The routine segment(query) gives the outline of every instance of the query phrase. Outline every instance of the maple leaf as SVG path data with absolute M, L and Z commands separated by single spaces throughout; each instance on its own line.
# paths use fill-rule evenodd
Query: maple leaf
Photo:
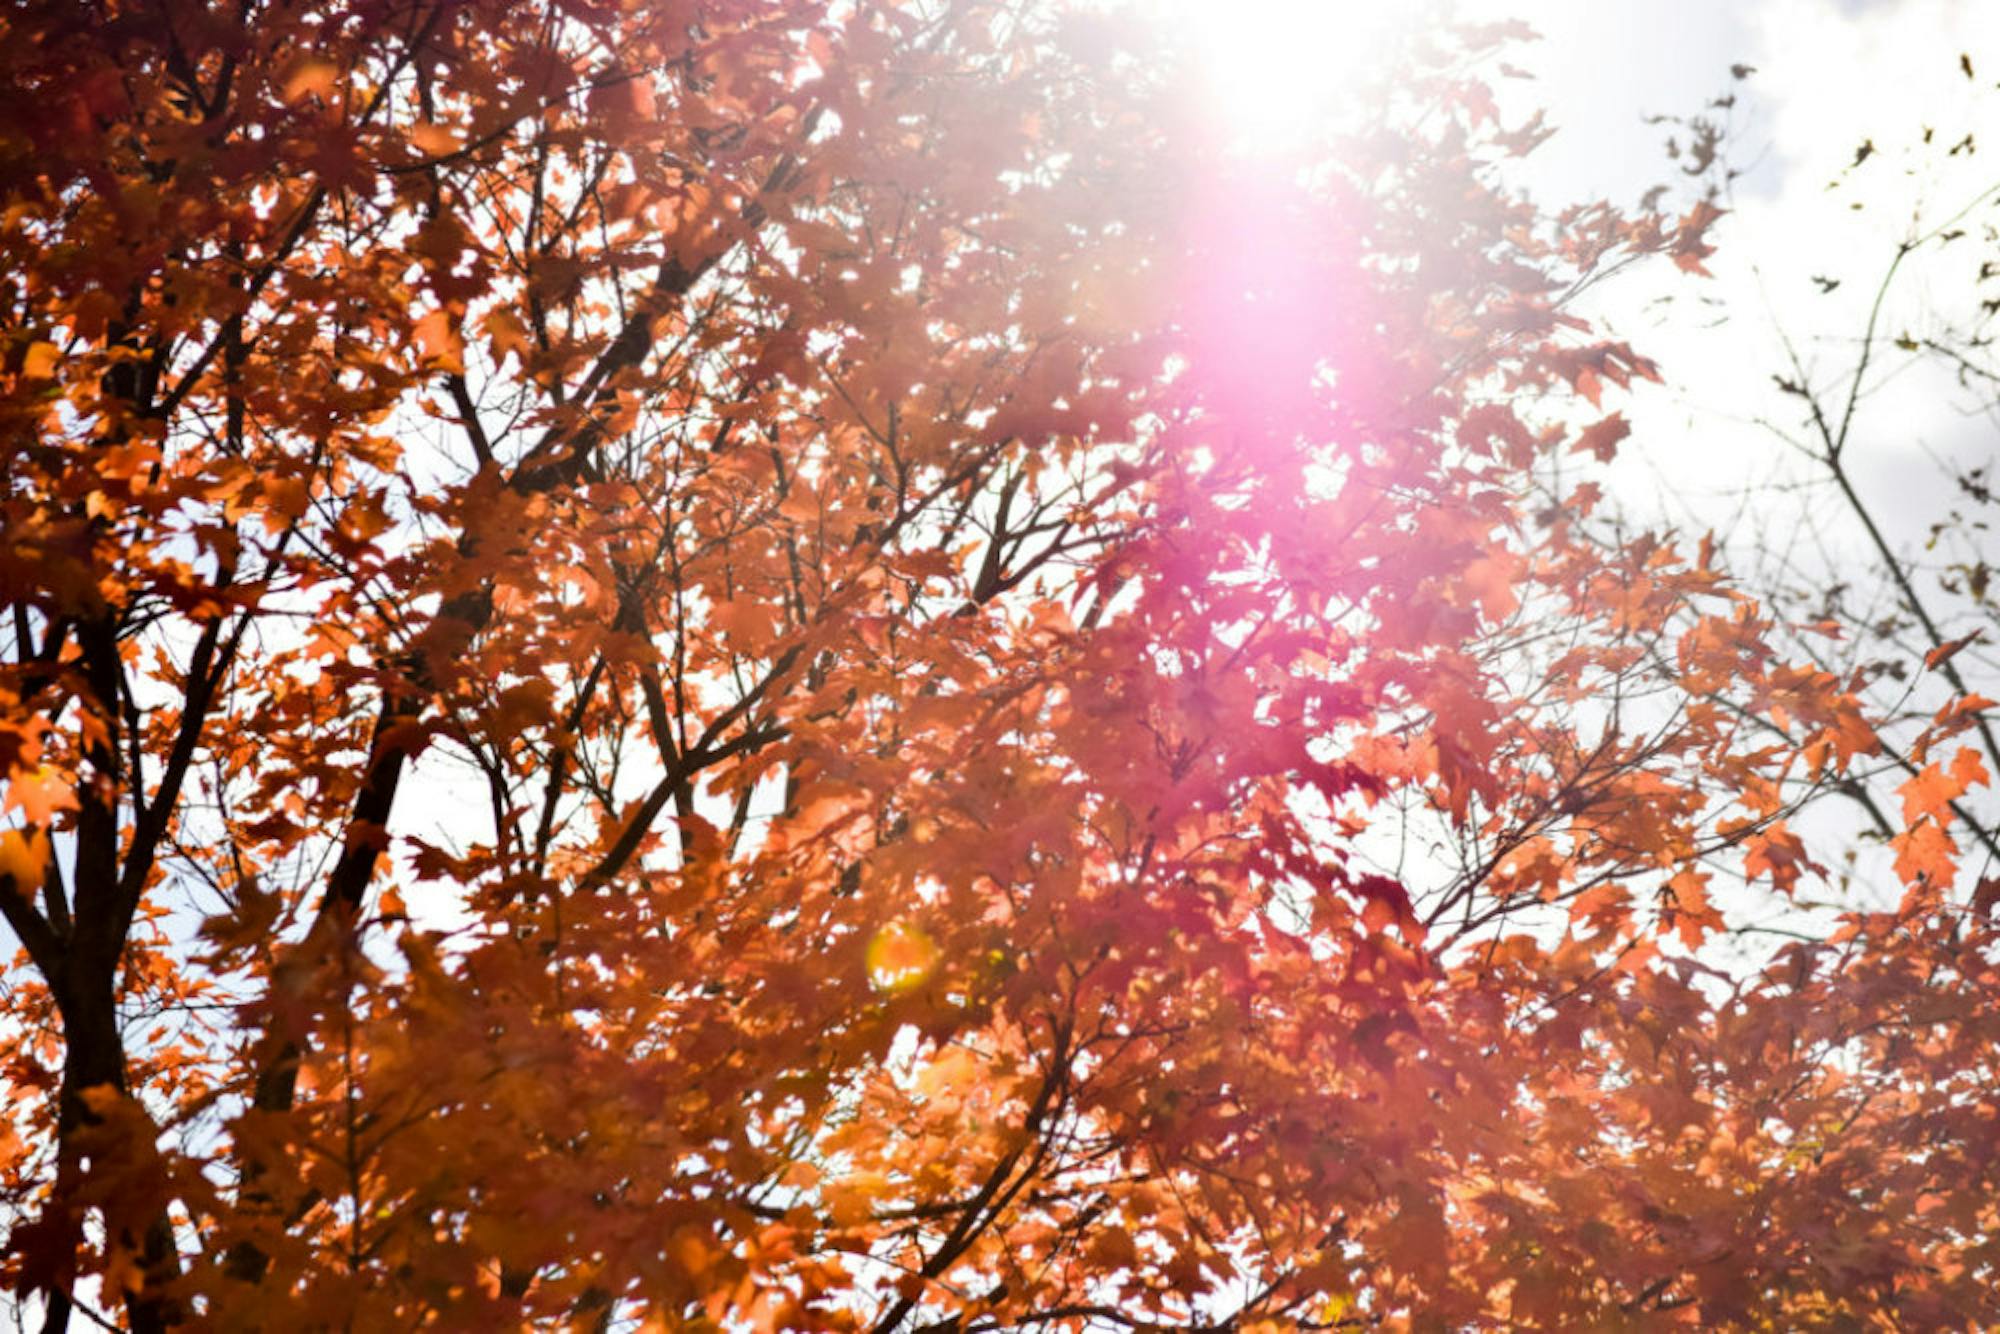
M 1705 237 L 1710 227 L 1723 216 L 1723 210 L 1707 200 L 1700 200 L 1680 219 L 1675 232 L 1671 253 L 1677 266 L 1687 272 L 1702 276 L 1711 276 L 1701 262 L 1714 252 L 1714 247 L 1706 242 Z
M 1795 892 L 1796 884 L 1803 872 L 1824 873 L 1807 855 L 1803 841 L 1781 821 L 1745 838 L 1744 872 L 1747 877 L 1769 876 L 1775 888 L 1788 894 Z
M 1619 443 L 1631 433 L 1631 426 L 1622 413 L 1613 413 L 1583 430 L 1574 447 L 1575 452 L 1590 454 L 1601 462 L 1609 463 L 1615 458 Z
M 19 810 L 32 826 L 48 828 L 57 812 L 78 809 L 78 803 L 73 786 L 58 773 L 44 765 L 33 770 L 17 771 L 7 783 L 5 800 L 0 802 L 0 808 L 11 807 Z
M 1895 872 L 1906 884 L 1913 885 L 1923 882 L 1935 886 L 1947 886 L 1952 883 L 1956 870 L 1957 846 L 1945 827 L 1934 819 L 1926 818 L 1893 837 L 1890 844 L 1896 853 Z
M 1990 782 L 1981 756 L 1970 747 L 1962 747 L 1955 753 L 1949 771 L 1932 760 L 1896 790 L 1903 800 L 1904 822 L 1913 826 L 1926 818 L 1943 826 L 1952 819 L 1951 805 L 1973 785 Z

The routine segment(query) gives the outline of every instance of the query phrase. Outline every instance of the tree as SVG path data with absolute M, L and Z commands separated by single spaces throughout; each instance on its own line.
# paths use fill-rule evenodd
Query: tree
M 1989 773 L 2000 760 L 2000 741 L 1981 701 L 1996 690 L 1990 631 L 1989 467 L 1980 447 L 1992 409 L 1991 306 L 1994 182 L 1978 165 L 1975 134 L 1950 123 L 1912 126 L 1907 141 L 1888 123 L 1860 145 L 1829 144 L 1828 220 L 1880 247 L 1849 246 L 1842 259 L 1862 256 L 1851 268 L 1801 267 L 1755 236 L 1736 248 L 1767 294 L 1762 309 L 1723 308 L 1714 319 L 1767 334 L 1762 397 L 1747 408 L 1769 447 L 1755 474 L 1721 479 L 1736 521 L 1716 538 L 1739 585 L 1772 611 L 1772 639 L 1782 652 L 1836 675 L 1865 703 L 1882 745 L 1868 763 L 1806 798 L 1834 797 L 1862 822 L 1845 841 L 1846 878 L 1870 897 L 1869 882 L 1918 882 L 1966 897 L 1995 870 L 1995 819 Z M 1728 123 L 1734 92 L 1698 116 L 1665 118 L 1697 148 L 1685 168 L 1711 203 L 1732 203 L 1741 131 Z M 1972 56 L 1940 49 L 1937 68 L 1970 92 L 1975 84 Z M 1937 417 L 1977 443 L 1969 450 L 1928 438 Z
M 8 809 L 0 904 L 22 950 L 7 992 L 9 1279 L 60 1329 L 87 1302 L 139 1328 L 652 1323 L 879 1328 L 1740 1323 L 1991 1317 L 1989 1099 L 1960 1096 L 1973 1052 L 1866 1051 L 1870 988 L 1910 1007 L 1909 958 L 1869 938 L 1733 978 L 1698 961 L 1724 917 L 1703 886 L 1718 860 L 1788 891 L 1809 868 L 1782 785 L 1803 771 L 1834 781 L 1875 736 L 1839 681 L 1771 655 L 1764 621 L 1699 553 L 1649 536 L 1606 555 L 1582 532 L 1595 484 L 1535 489 L 1552 452 L 1609 457 L 1626 428 L 1599 400 L 1652 365 L 1568 313 L 1573 294 L 1633 256 L 1699 269 L 1712 208 L 1672 220 L 1589 207 L 1548 216 L 1496 184 L 1494 164 L 1537 136 L 1498 124 L 1479 77 L 1510 30 L 1416 30 L 1337 129 L 1287 154 L 1253 152 L 1198 112 L 1172 31 L 1096 5 L 358 1 L 315 8 L 20 5 L 4 21 L 4 557 L 12 640 L 0 683 Z M 1379 873 L 1403 819 L 1439 815 L 1465 856 Z M 1774 745 L 1716 696 L 1785 722 Z
M 1783 1114 L 1789 1165 L 1811 1162 L 1801 1199 L 1830 1163 L 1861 1218 L 1820 1197 L 1821 1219 L 1796 1229 L 1837 1254 L 1841 1289 L 1877 1283 L 1932 1245 L 1934 1271 L 1953 1280 L 1992 1273 L 1991 1130 L 2000 1113 L 1990 1094 L 1995 902 L 1993 671 L 1988 632 L 1990 389 L 1993 180 L 1976 165 L 1973 133 L 1948 121 L 1910 125 L 1907 145 L 1889 124 L 1861 143 L 1827 143 L 1829 220 L 1855 223 L 1836 233 L 1859 260 L 1849 269 L 1779 249 L 1777 232 L 1742 222 L 1725 241 L 1743 283 L 1734 299 L 1704 298 L 1703 327 L 1758 325 L 1771 334 L 1764 398 L 1744 408 L 1698 383 L 1691 403 L 1718 423 L 1738 414 L 1764 432 L 1769 451 L 1701 484 L 1707 499 L 1675 496 L 1677 512 L 1717 526 L 1716 560 L 1763 609 L 1765 637 L 1776 652 L 1824 673 L 1862 703 L 1876 742 L 1856 764 L 1786 773 L 1781 796 L 1817 856 L 1834 865 L 1807 896 L 1745 907 L 1724 1005 L 1697 1004 L 1698 1030 L 1717 1031 L 1724 1043 L 1676 1042 L 1724 1058 L 1776 1059 L 1764 1105 L 1816 1111 Z M 1693 152 L 1668 144 L 1710 204 L 1735 206 L 1736 87 L 1695 116 L 1668 118 Z M 1764 710 L 1756 692 L 1724 687 L 1707 696 L 1780 747 L 1800 737 L 1787 717 Z M 1922 1326 L 1978 1324 L 1980 1306 L 1912 1290 L 1894 1319 Z M 1598 542 L 1616 551 L 1630 515 L 1599 516 Z M 1940 50 L 1938 68 L 1973 81 L 1973 57 Z M 1925 485 L 1919 451 L 1929 454 L 1944 485 Z M 1878 256 L 1852 241 L 1862 231 L 1883 242 Z M 1795 1079 L 1820 1086 L 1801 1099 Z

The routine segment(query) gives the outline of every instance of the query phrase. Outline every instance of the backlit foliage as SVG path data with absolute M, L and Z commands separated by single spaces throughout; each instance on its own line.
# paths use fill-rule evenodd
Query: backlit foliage
M 1610 555 L 1571 535 L 1627 425 L 1604 400 L 1653 366 L 1564 313 L 1576 288 L 1644 256 L 1700 273 L 1711 209 L 1678 219 L 1537 210 L 1493 179 L 1539 132 L 1499 123 L 1481 79 L 1506 31 L 1399 31 L 1325 135 L 1257 154 L 1210 121 L 1176 30 L 1108 5 L 774 0 L 340 0 L 312 6 L 27 3 L 0 17 L 0 565 L 10 615 L 0 679 L 0 905 L 21 949 L 7 976 L 0 1184 L 12 1222 L 5 1280 L 60 1328 L 79 1301 L 134 1328 L 755 1328 L 1908 1326 L 1995 1318 L 1991 930 L 1930 893 L 1744 974 L 1700 962 L 1735 893 L 1792 893 L 1813 861 L 1785 821 L 1797 779 L 1831 783 L 1876 741 L 1839 679 L 1782 661 L 1702 546 L 1646 537 Z

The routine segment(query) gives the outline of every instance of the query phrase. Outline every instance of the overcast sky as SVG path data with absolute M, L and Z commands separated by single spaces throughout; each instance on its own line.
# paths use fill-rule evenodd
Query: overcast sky
M 1662 363 L 1670 384 L 1626 406 L 1639 430 L 1620 470 L 1628 498 L 1729 493 L 1782 469 L 1783 445 L 1745 419 L 1787 412 L 1769 377 L 1785 367 L 1779 329 L 1789 334 L 1819 384 L 1832 383 L 1850 358 L 1877 279 L 1917 217 L 1939 220 L 2000 180 L 2000 0 L 1537 0 L 1494 7 L 1524 16 L 1545 35 L 1526 61 L 1539 78 L 1516 94 L 1547 106 L 1560 131 L 1530 161 L 1529 180 L 1549 201 L 1603 197 L 1625 205 L 1676 174 L 1662 147 L 1671 127 L 1644 124 L 1645 115 L 1700 113 L 1715 96 L 1730 95 L 1728 153 L 1739 168 L 1730 217 L 1717 227 L 1712 282 L 1643 279 L 1612 290 L 1596 313 Z M 1994 423 L 1966 416 L 1948 387 L 1920 373 L 1899 377 L 1866 403 L 1858 421 L 1855 469 L 1910 542 L 1940 510 L 1945 486 L 1930 456 L 1977 463 L 1996 453 Z M 1975 228 L 1963 243 L 1914 268 L 1888 307 L 1891 330 L 1973 306 L 1971 246 L 1984 245 Z M 1951 157 L 1942 150 L 1970 131 L 1977 150 Z M 1824 293 L 1814 276 L 1838 278 L 1841 287 Z M 1851 165 L 1864 141 L 1875 147 L 1859 168 Z M 1958 62 L 1969 55 L 1976 76 L 1968 80 Z M 1973 215 L 1999 221 L 2000 209 Z
M 1614 469 L 1613 496 L 1633 517 L 1722 532 L 1731 569 L 1745 576 L 1757 545 L 1799 553 L 1815 588 L 1840 579 L 1878 588 L 1864 533 L 1835 493 L 1784 490 L 1804 469 L 1769 427 L 1801 425 L 1801 404 L 1777 391 L 1772 375 L 1788 371 L 1788 338 L 1811 383 L 1837 402 L 1876 291 L 1899 242 L 1929 231 L 2000 184 L 2000 0 L 1538 0 L 1513 6 L 1546 35 L 1528 61 L 1540 77 L 1518 93 L 1541 103 L 1561 129 L 1528 163 L 1528 183 L 1547 202 L 1603 197 L 1626 205 L 1676 172 L 1661 148 L 1670 127 L 1644 124 L 1644 115 L 1693 115 L 1727 94 L 1728 156 L 1744 173 L 1734 182 L 1708 280 L 1689 283 L 1665 267 L 1611 287 L 1590 314 L 1660 362 L 1668 384 L 1642 390 L 1620 404 L 1636 427 Z M 1947 470 L 2000 462 L 2000 420 L 1979 413 L 1932 359 L 1917 363 L 1886 346 L 1857 413 L 1847 457 L 1858 490 L 1900 553 L 1924 559 L 1929 526 L 1948 514 L 1957 496 Z M 2000 209 L 1988 199 L 1966 216 L 1964 238 L 1915 252 L 1885 304 L 1881 330 L 1890 336 L 1974 327 L 1981 299 L 2000 298 L 2000 281 L 1975 284 L 1982 260 L 2000 260 Z M 1800 825 L 1820 855 L 1857 846 L 1850 808 L 1818 806 Z M 1853 892 L 1892 902 L 1896 880 L 1863 850 Z M 1979 646 L 1957 659 L 1974 689 L 2000 696 L 1993 659 Z M 1996 561 L 1992 534 L 1978 534 L 1985 560 Z M 1823 529 L 1823 549 L 1805 538 L 1807 523 Z M 1948 152 L 1972 134 L 1971 151 Z

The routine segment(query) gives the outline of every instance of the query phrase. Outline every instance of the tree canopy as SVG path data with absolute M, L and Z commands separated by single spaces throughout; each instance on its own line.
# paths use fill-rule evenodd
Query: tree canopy
M 1647 533 L 1607 548 L 1586 523 L 1629 424 L 1612 400 L 1655 365 L 1575 314 L 1576 294 L 1633 262 L 1701 274 L 1716 211 L 1544 210 L 1505 183 L 1543 129 L 1504 121 L 1489 89 L 1517 28 L 1410 24 L 1311 136 L 1251 143 L 1203 105 L 1188 38 L 1144 6 L 1029 1 L 331 0 L 315 5 L 24 3 L 0 17 L 0 770 L 0 910 L 18 945 L 0 1026 L 5 1282 L 50 1329 L 635 1327 L 926 1330 L 1967 1326 L 2000 1318 L 1994 893 L 1964 896 L 1930 831 L 1986 764 L 1961 741 L 1993 703 L 1960 689 L 1898 746 L 1930 764 L 1905 793 L 1904 901 L 1732 968 L 1709 956 L 1737 896 L 1791 895 L 1816 862 L 1787 818 L 1879 747 L 1854 679 L 1777 652 L 1774 613 L 1734 588 L 1708 542 Z

